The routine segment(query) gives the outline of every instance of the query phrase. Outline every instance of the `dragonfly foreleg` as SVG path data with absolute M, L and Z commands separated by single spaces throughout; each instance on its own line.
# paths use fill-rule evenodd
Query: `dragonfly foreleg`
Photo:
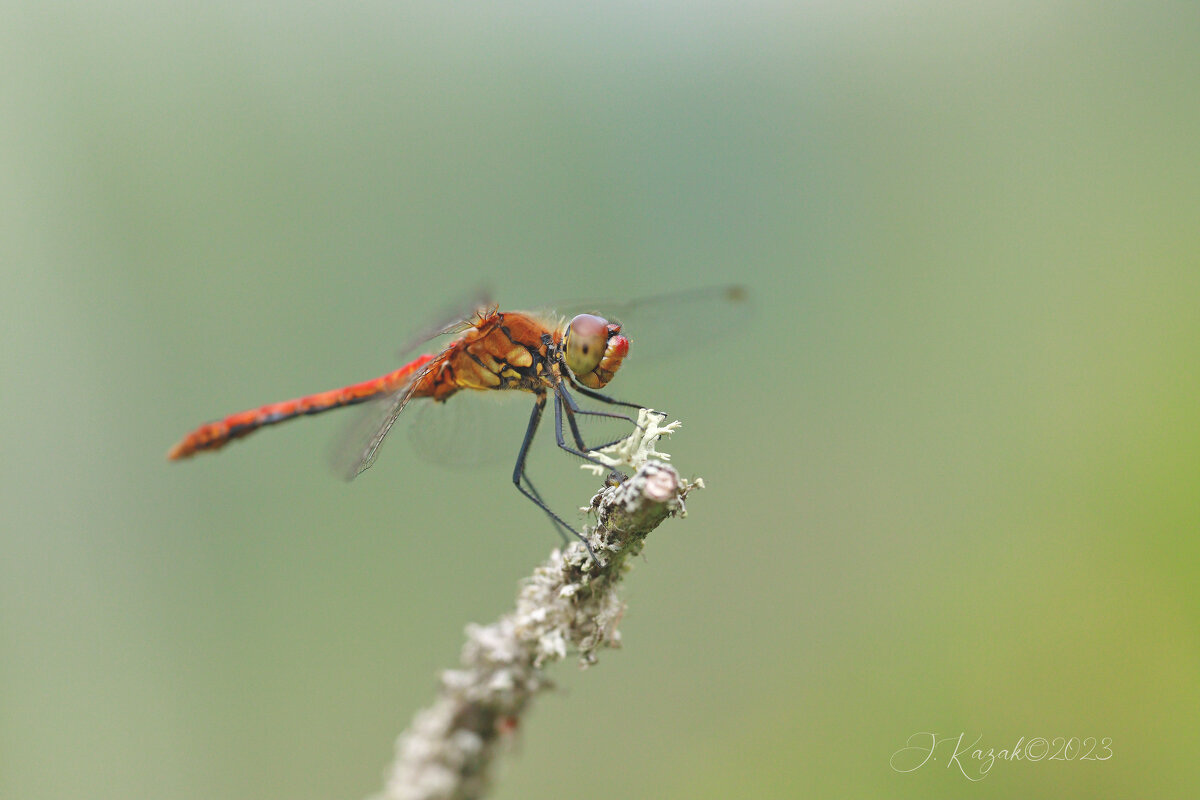
M 558 447 L 569 453 L 580 457 L 589 462 L 611 471 L 623 479 L 625 476 L 611 469 L 610 465 L 606 464 L 585 451 L 586 445 L 580 444 L 580 449 L 573 448 L 565 440 L 562 421 L 565 412 L 573 429 L 575 425 L 573 414 L 575 413 L 563 398 L 564 392 L 561 386 L 555 392 L 555 421 L 556 439 Z M 616 441 L 623 441 L 624 437 Z
M 562 412 L 566 410 L 567 418 L 574 442 L 579 449 L 585 451 L 593 449 L 588 447 L 583 440 L 578 424 L 573 412 L 576 408 L 573 400 L 560 384 L 556 391 L 556 415 L 560 429 Z
M 557 388 L 556 397 L 561 397 L 562 409 L 565 413 L 576 444 L 580 450 L 589 451 L 601 450 L 624 441 L 628 436 L 623 436 L 608 442 L 596 445 L 588 445 L 584 443 L 579 432 L 575 414 L 579 415 L 621 419 L 630 423 L 635 427 L 641 428 L 636 421 L 625 415 L 605 412 L 589 411 L 581 409 L 565 388 L 560 384 Z
M 571 386 L 582 395 L 607 404 L 634 408 L 639 410 L 644 407 L 640 404 L 617 400 L 609 396 L 589 389 L 576 382 L 571 376 L 568 371 L 564 371 L 563 375 Z

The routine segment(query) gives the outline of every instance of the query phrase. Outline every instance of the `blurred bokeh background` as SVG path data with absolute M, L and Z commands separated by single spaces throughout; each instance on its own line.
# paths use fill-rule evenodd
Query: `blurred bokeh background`
M 625 646 L 585 672 L 560 664 L 561 691 L 541 700 L 499 777 L 496 798 L 624 797 L 1183 798 L 1200 788 L 1200 580 L 1200 310 L 1200 9 L 1193 3 L 974 2 L 970 3 L 348 4 L 0 4 L 0 444 L 0 798 L 362 798 L 378 790 L 396 735 L 432 696 L 436 672 L 455 663 L 465 623 L 490 621 L 510 606 L 517 581 L 558 542 L 548 524 L 510 487 L 508 463 L 468 472 L 423 464 L 397 436 L 371 471 L 349 486 L 329 476 L 322 453 L 343 427 L 333 416 L 295 422 L 191 463 L 167 465 L 164 450 L 192 425 L 235 410 L 372 377 L 396 366 L 396 349 L 418 324 L 483 281 L 511 308 L 563 297 L 630 297 L 735 280 L 749 286 L 757 312 L 749 323 L 682 317 L 689 344 L 670 361 L 639 365 L 636 346 L 612 390 L 664 407 L 686 424 L 667 451 L 711 487 L 656 533 L 626 586 Z M 1007 749 L 1023 737 L 1111 737 L 1112 759 L 997 763 L 983 780 L 969 783 L 949 762 L 950 750 L 908 775 L 893 770 L 891 756 L 920 731 Z M 595 485 L 540 438 L 540 487 L 567 508 L 587 501 Z

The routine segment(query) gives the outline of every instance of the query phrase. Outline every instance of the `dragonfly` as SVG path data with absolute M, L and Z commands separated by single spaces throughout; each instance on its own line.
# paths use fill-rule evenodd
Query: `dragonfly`
M 623 333 L 622 324 L 593 313 L 581 313 L 568 320 L 534 312 L 501 311 L 495 303 L 476 302 L 472 314 L 436 329 L 432 336 L 452 335 L 456 337 L 437 354 L 425 354 L 380 377 L 347 386 L 238 412 L 194 428 L 168 451 L 168 460 L 176 461 L 221 448 L 260 429 L 300 417 L 372 401 L 380 402 L 384 411 L 353 458 L 345 477 L 353 478 L 374 464 L 378 451 L 401 413 L 415 400 L 428 399 L 439 405 L 461 391 L 520 391 L 533 394 L 534 402 L 511 476 L 515 487 L 549 517 L 567 541 L 567 532 L 580 540 L 595 559 L 587 537 L 570 525 L 548 505 L 525 472 L 529 450 L 549 400 L 553 398 L 556 444 L 564 451 L 609 469 L 589 453 L 617 444 L 624 438 L 592 445 L 585 443 L 579 424 L 580 418 L 601 417 L 637 423 L 625 413 L 582 409 L 573 393 L 610 406 L 641 409 L 641 404 L 622 401 L 600 392 L 614 378 L 630 351 L 630 341 Z M 721 305 L 745 299 L 742 287 L 720 287 L 643 300 L 628 307 L 652 308 L 667 305 L 686 310 L 716 302 Z M 661 338 L 669 338 L 673 325 L 664 327 Z

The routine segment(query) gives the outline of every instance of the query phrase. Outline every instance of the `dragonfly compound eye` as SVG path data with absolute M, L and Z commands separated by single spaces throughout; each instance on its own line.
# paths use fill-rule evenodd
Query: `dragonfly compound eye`
M 612 379 L 629 350 L 629 341 L 620 334 L 621 325 L 593 315 L 584 314 L 574 318 L 566 330 L 563 343 L 563 355 L 567 366 L 583 386 L 593 389 L 602 388 Z
M 564 355 L 567 366 L 572 372 L 581 377 L 595 370 L 604 356 L 608 341 L 608 324 L 606 320 L 594 315 L 582 314 L 574 317 L 567 329 L 564 342 Z

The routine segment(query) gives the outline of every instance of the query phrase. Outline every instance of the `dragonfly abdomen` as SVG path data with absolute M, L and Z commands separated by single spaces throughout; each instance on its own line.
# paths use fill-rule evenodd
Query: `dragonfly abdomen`
M 424 355 L 392 372 L 371 380 L 332 390 L 263 406 L 229 415 L 223 419 L 200 426 L 181 439 L 168 453 L 168 459 L 175 460 L 189 457 L 202 451 L 219 449 L 232 440 L 243 437 L 263 427 L 279 423 L 299 416 L 317 414 L 331 409 L 359 403 L 396 391 L 404 386 L 435 357 L 430 355 Z

